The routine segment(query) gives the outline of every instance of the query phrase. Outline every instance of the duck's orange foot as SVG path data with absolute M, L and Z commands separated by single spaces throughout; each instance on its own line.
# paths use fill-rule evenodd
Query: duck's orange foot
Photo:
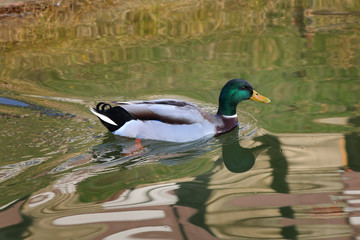
M 141 144 L 141 139 L 135 139 L 135 145 L 131 146 L 130 147 L 123 150 L 122 153 L 126 155 L 132 155 L 140 153 L 144 151 L 145 149 Z

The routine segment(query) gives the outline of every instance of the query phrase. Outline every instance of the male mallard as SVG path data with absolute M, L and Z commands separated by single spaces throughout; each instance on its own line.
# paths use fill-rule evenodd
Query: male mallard
M 211 114 L 202 110 L 194 104 L 179 100 L 169 99 L 146 101 L 118 102 L 113 103 L 119 106 L 112 107 L 111 105 L 101 102 L 97 104 L 96 108 L 89 108 L 100 120 L 107 129 L 117 135 L 131 138 L 144 139 L 149 139 L 174 142 L 184 142 L 196 140 L 206 136 L 215 136 L 230 131 L 236 127 L 238 123 L 236 108 L 241 101 L 249 99 L 264 103 L 271 103 L 269 99 L 257 93 L 247 81 L 240 79 L 234 79 L 227 82 L 221 91 L 219 99 L 219 106 L 216 114 Z

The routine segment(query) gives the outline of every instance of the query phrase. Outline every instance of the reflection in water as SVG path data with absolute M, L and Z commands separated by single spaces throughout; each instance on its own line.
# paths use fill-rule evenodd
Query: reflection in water
M 65 113 L 60 112 L 62 111 L 58 111 L 41 106 L 29 103 L 27 103 L 17 100 L 9 98 L 1 97 L 0 98 L 0 105 L 8 105 L 14 107 L 28 108 L 32 110 L 39 111 L 41 115 L 46 115 L 52 117 L 62 117 L 71 118 L 75 117 L 73 114 Z
M 27 107 L 29 105 L 25 103 L 20 101 L 8 98 L 0 97 L 0 104 L 15 106 L 23 107 Z
M 360 156 L 360 138 L 359 134 L 353 133 L 354 134 L 349 134 L 345 135 L 346 148 L 347 156 L 347 167 L 352 170 L 360 172 L 360 160 L 359 162 Z
M 245 172 L 251 169 L 255 162 L 255 151 L 264 147 L 260 146 L 253 149 L 245 148 L 240 145 L 239 141 L 239 128 L 237 128 L 232 131 L 220 137 L 222 144 L 222 157 L 224 164 L 229 171 L 236 173 L 240 173 Z
M 346 215 L 342 207 L 347 204 L 341 201 L 334 203 L 332 199 L 341 199 L 343 196 L 337 196 L 343 187 L 337 183 L 340 174 L 334 172 L 331 166 L 341 166 L 341 154 L 342 150 L 339 146 L 342 136 L 337 134 L 331 135 L 313 135 L 301 134 L 294 136 L 290 134 L 274 135 L 266 133 L 265 135 L 259 136 L 253 139 L 266 146 L 266 151 L 261 152 L 251 170 L 240 174 L 232 175 L 223 170 L 216 172 L 204 179 L 208 190 L 207 197 L 204 201 L 206 208 L 203 212 L 206 216 L 203 220 L 203 225 L 210 227 L 209 231 L 217 237 L 224 238 L 231 236 L 245 236 L 259 239 L 264 238 L 294 239 L 300 237 L 330 236 L 337 235 L 345 236 L 350 234 L 349 228 L 344 221 Z M 314 174 L 308 173 L 311 165 L 326 166 L 314 160 L 329 164 L 328 168 L 320 168 Z M 325 214 L 332 219 L 325 222 L 318 222 L 319 214 Z M 332 224 L 333 230 L 327 228 L 325 233 L 322 229 L 322 224 Z M 258 168 L 264 164 L 265 159 L 270 169 Z M 302 155 L 307 156 L 307 161 L 299 160 Z M 192 183 L 182 184 L 190 188 Z M 269 221 L 273 223 L 272 227 L 265 222 Z M 294 167 L 300 162 L 302 166 Z M 328 152 L 329 147 L 334 151 Z
M 347 166 L 344 166 L 355 171 L 359 171 L 360 173 L 360 160 L 359 162 L 360 156 L 360 137 L 358 132 L 354 132 L 345 135 L 345 143 L 347 158 Z M 359 128 L 360 124 L 360 117 L 353 117 L 348 120 L 350 124 L 351 124 Z
M 174 163 L 172 159 L 179 163 L 190 159 L 194 156 L 200 155 L 213 150 L 215 148 L 220 144 L 221 144 L 222 152 L 222 158 L 225 165 L 229 171 L 236 173 L 246 172 L 252 168 L 255 162 L 256 155 L 267 146 L 265 145 L 257 146 L 253 148 L 244 148 L 239 143 L 240 139 L 239 134 L 244 135 L 248 132 L 254 135 L 254 129 L 241 130 L 238 126 L 234 130 L 219 137 L 220 143 L 218 143 L 217 139 L 205 138 L 196 141 L 185 143 L 181 143 L 161 142 L 149 140 L 141 140 L 141 147 L 138 147 L 135 140 L 116 136 L 114 134 L 108 133 L 104 139 L 102 144 L 93 147 L 93 155 L 99 162 L 110 162 L 118 164 L 135 159 L 138 164 L 145 163 L 151 154 L 151 160 L 160 162 L 164 164 L 172 164 Z
M 269 146 L 267 153 L 270 159 L 270 165 L 273 170 L 272 174 L 273 178 L 272 182 L 270 186 L 273 189 L 278 193 L 290 193 L 290 188 L 286 180 L 288 173 L 288 165 L 287 160 L 283 153 L 279 139 L 275 136 L 268 134 L 261 136 L 255 139 Z M 280 233 L 284 239 L 296 239 L 299 234 L 297 230 L 295 225 L 288 226 L 282 226 Z M 294 209 L 290 206 L 283 206 L 279 208 L 279 210 L 281 217 L 289 219 L 294 219 Z
M 7 180 L 16 176 L 20 174 L 20 173 L 24 171 L 28 168 L 33 166 L 38 165 L 45 161 L 45 160 L 49 159 L 49 157 L 45 157 L 43 158 L 35 158 L 17 163 L 6 165 L 4 165 L 0 166 L 0 182 Z
M 2 216 L 0 223 L 0 239 L 24 239 L 31 236 L 29 229 L 34 222 L 30 216 L 21 213 L 20 211 L 25 201 L 25 197 L 24 199 L 20 199 L 14 203 L 9 206 L 8 208 L 0 209 L 0 213 Z
M 154 184 L 147 186 L 136 186 L 142 183 L 165 180 L 188 179 L 193 175 L 199 176 L 199 180 L 203 181 L 212 171 L 214 164 L 209 158 L 193 160 L 194 158 L 208 154 L 213 155 L 213 150 L 218 146 L 216 141 L 207 140 L 184 144 L 149 142 L 144 141 L 144 146 L 150 150 L 137 155 L 127 155 L 122 152 L 126 145 L 134 141 L 130 139 L 120 139 L 110 134 L 104 137 L 104 142 L 94 148 L 94 153 L 102 163 L 96 165 L 80 168 L 63 176 L 44 191 L 33 195 L 24 204 L 22 212 L 26 215 L 37 216 L 52 223 L 46 228 L 53 233 L 60 227 L 65 228 L 80 224 L 84 230 L 99 232 L 105 231 L 101 238 L 106 237 L 110 238 L 135 236 L 139 234 L 146 238 L 150 236 L 176 236 L 194 236 L 193 231 L 197 229 L 199 238 L 216 239 L 209 235 L 211 231 L 205 224 L 198 226 L 206 214 L 206 208 L 201 206 L 209 195 L 203 193 L 210 192 L 203 183 L 192 187 L 175 183 Z M 238 128 L 230 134 L 221 140 L 225 149 L 230 144 L 224 139 L 229 139 L 238 144 Z M 110 231 L 100 227 L 90 228 L 91 224 L 100 222 L 112 227 Z M 180 203 L 184 196 L 188 199 L 192 199 L 192 204 L 186 208 Z M 49 236 L 47 231 L 32 232 L 38 238 L 45 238 Z M 96 203 L 93 197 L 80 196 L 83 194 L 90 194 L 93 189 L 100 203 Z M 65 171 L 69 166 L 63 164 L 63 167 L 57 167 L 54 173 Z M 87 207 L 85 212 L 82 204 L 76 203 L 77 194 L 80 194 L 79 198 Z M 69 231 L 74 236 L 82 237 L 83 231 Z M 31 225 L 36 228 L 40 224 L 36 220 Z M 102 185 L 103 183 L 113 180 L 113 184 Z M 76 164 L 77 157 L 68 163 Z M 150 159 L 156 160 L 157 164 L 153 165 L 153 161 L 147 161 Z M 176 161 L 172 159 L 171 155 L 176 156 Z M 160 154 L 166 152 L 165 158 Z M 109 160 L 110 155 L 116 158 Z M 106 195 L 110 187 L 110 195 Z M 53 207 L 60 210 L 52 211 Z M 194 203 L 200 204 L 194 208 Z M 236 154 L 237 159 L 242 157 Z M 170 172 L 175 173 L 169 177 Z M 84 224 L 90 226 L 84 228 Z M 48 212 L 45 217 L 44 212 Z M 79 165 L 84 164 L 80 161 Z M 190 221 L 186 222 L 189 217 Z
M 267 153 L 270 159 L 270 165 L 273 170 L 272 177 L 273 175 L 273 180 L 271 186 L 272 189 L 279 193 L 289 193 L 289 187 L 286 181 L 286 179 L 288 172 L 288 164 L 286 158 L 283 153 L 279 139 L 275 136 L 268 134 L 261 136 L 255 139 L 270 147 L 268 148 Z
M 104 166 L 107 166 L 125 163 L 130 164 L 139 164 L 153 162 L 157 161 L 169 165 L 188 161 L 192 159 L 192 157 L 206 153 L 214 149 L 217 145 L 216 140 L 207 137 L 193 142 L 178 143 L 149 140 L 144 139 L 139 141 L 134 139 L 117 136 L 111 133 L 106 133 L 101 144 L 92 147 L 92 154 L 95 159 L 100 162 L 104 162 Z
M 272 135 L 268 133 L 252 138 L 239 136 L 239 129 L 214 139 L 187 145 L 143 141 L 144 147 L 149 150 L 133 156 L 122 153 L 125 147 L 135 143 L 130 139 L 115 138 L 111 135 L 105 135 L 103 144 L 94 147 L 94 155 L 98 156 L 99 162 L 92 166 L 79 168 L 71 174 L 67 174 L 40 192 L 29 197 L 22 207 L 21 213 L 32 218 L 31 229 L 33 235 L 40 239 L 65 231 L 75 238 L 79 238 L 85 235 L 102 239 L 130 238 L 187 239 L 221 239 L 249 237 L 259 239 L 294 239 L 301 236 L 308 237 L 330 236 L 335 235 L 347 236 L 349 232 L 348 227 L 343 221 L 346 217 L 343 211 L 344 203 L 339 201 L 334 206 L 329 197 L 340 199 L 337 195 L 342 186 L 327 188 L 326 184 L 306 190 L 303 186 L 290 185 L 287 179 L 306 173 L 306 169 L 292 173 L 288 161 L 294 161 L 295 157 L 289 157 L 289 143 L 310 138 L 306 136 L 290 137 Z M 338 175 L 331 170 L 324 169 L 311 176 L 311 182 L 331 176 L 331 179 L 320 180 L 326 182 L 337 181 Z M 323 144 L 334 143 L 327 136 L 319 138 L 314 150 Z M 332 230 L 321 231 L 324 222 L 333 226 Z M 299 146 L 295 150 L 292 146 L 292 151 L 303 151 Z M 242 147 L 243 141 L 248 141 L 247 147 Z M 319 220 L 320 214 L 328 214 Z M 166 151 L 166 157 L 159 154 Z M 44 223 L 48 231 L 43 231 Z M 176 161 L 177 156 L 183 160 Z M 292 194 L 285 193 L 291 189 Z M 255 131 L 258 135 L 263 131 Z M 175 144 L 179 147 L 177 152 Z

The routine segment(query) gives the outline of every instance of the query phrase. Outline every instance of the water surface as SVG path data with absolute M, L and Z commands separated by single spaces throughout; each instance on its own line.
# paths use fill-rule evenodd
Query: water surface
M 359 132 L 360 48 L 360 5 L 358 1 L 199 1 L 94 1 L 83 2 L 62 1 L 60 5 L 41 7 L 26 4 L 26 13 L 16 10 L 0 15 L 0 222 L 0 239 L 177 239 L 353 239 L 360 236 L 359 200 L 360 140 Z M 271 105 L 247 101 L 240 104 L 238 110 L 240 125 L 233 131 L 218 137 L 180 144 L 143 140 L 140 148 L 134 140 L 118 137 L 109 133 L 87 109 L 99 101 L 121 101 L 142 99 L 177 98 L 191 101 L 211 112 L 216 112 L 219 90 L 231 78 L 246 78 L 257 91 L 271 99 Z

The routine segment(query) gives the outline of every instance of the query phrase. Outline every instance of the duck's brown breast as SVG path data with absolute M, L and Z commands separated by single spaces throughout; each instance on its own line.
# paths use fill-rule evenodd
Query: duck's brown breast
M 228 132 L 235 128 L 238 124 L 238 120 L 237 115 L 229 117 L 220 115 L 221 116 L 218 116 L 217 115 L 219 124 L 217 124 L 216 129 L 216 135 L 217 135 Z

